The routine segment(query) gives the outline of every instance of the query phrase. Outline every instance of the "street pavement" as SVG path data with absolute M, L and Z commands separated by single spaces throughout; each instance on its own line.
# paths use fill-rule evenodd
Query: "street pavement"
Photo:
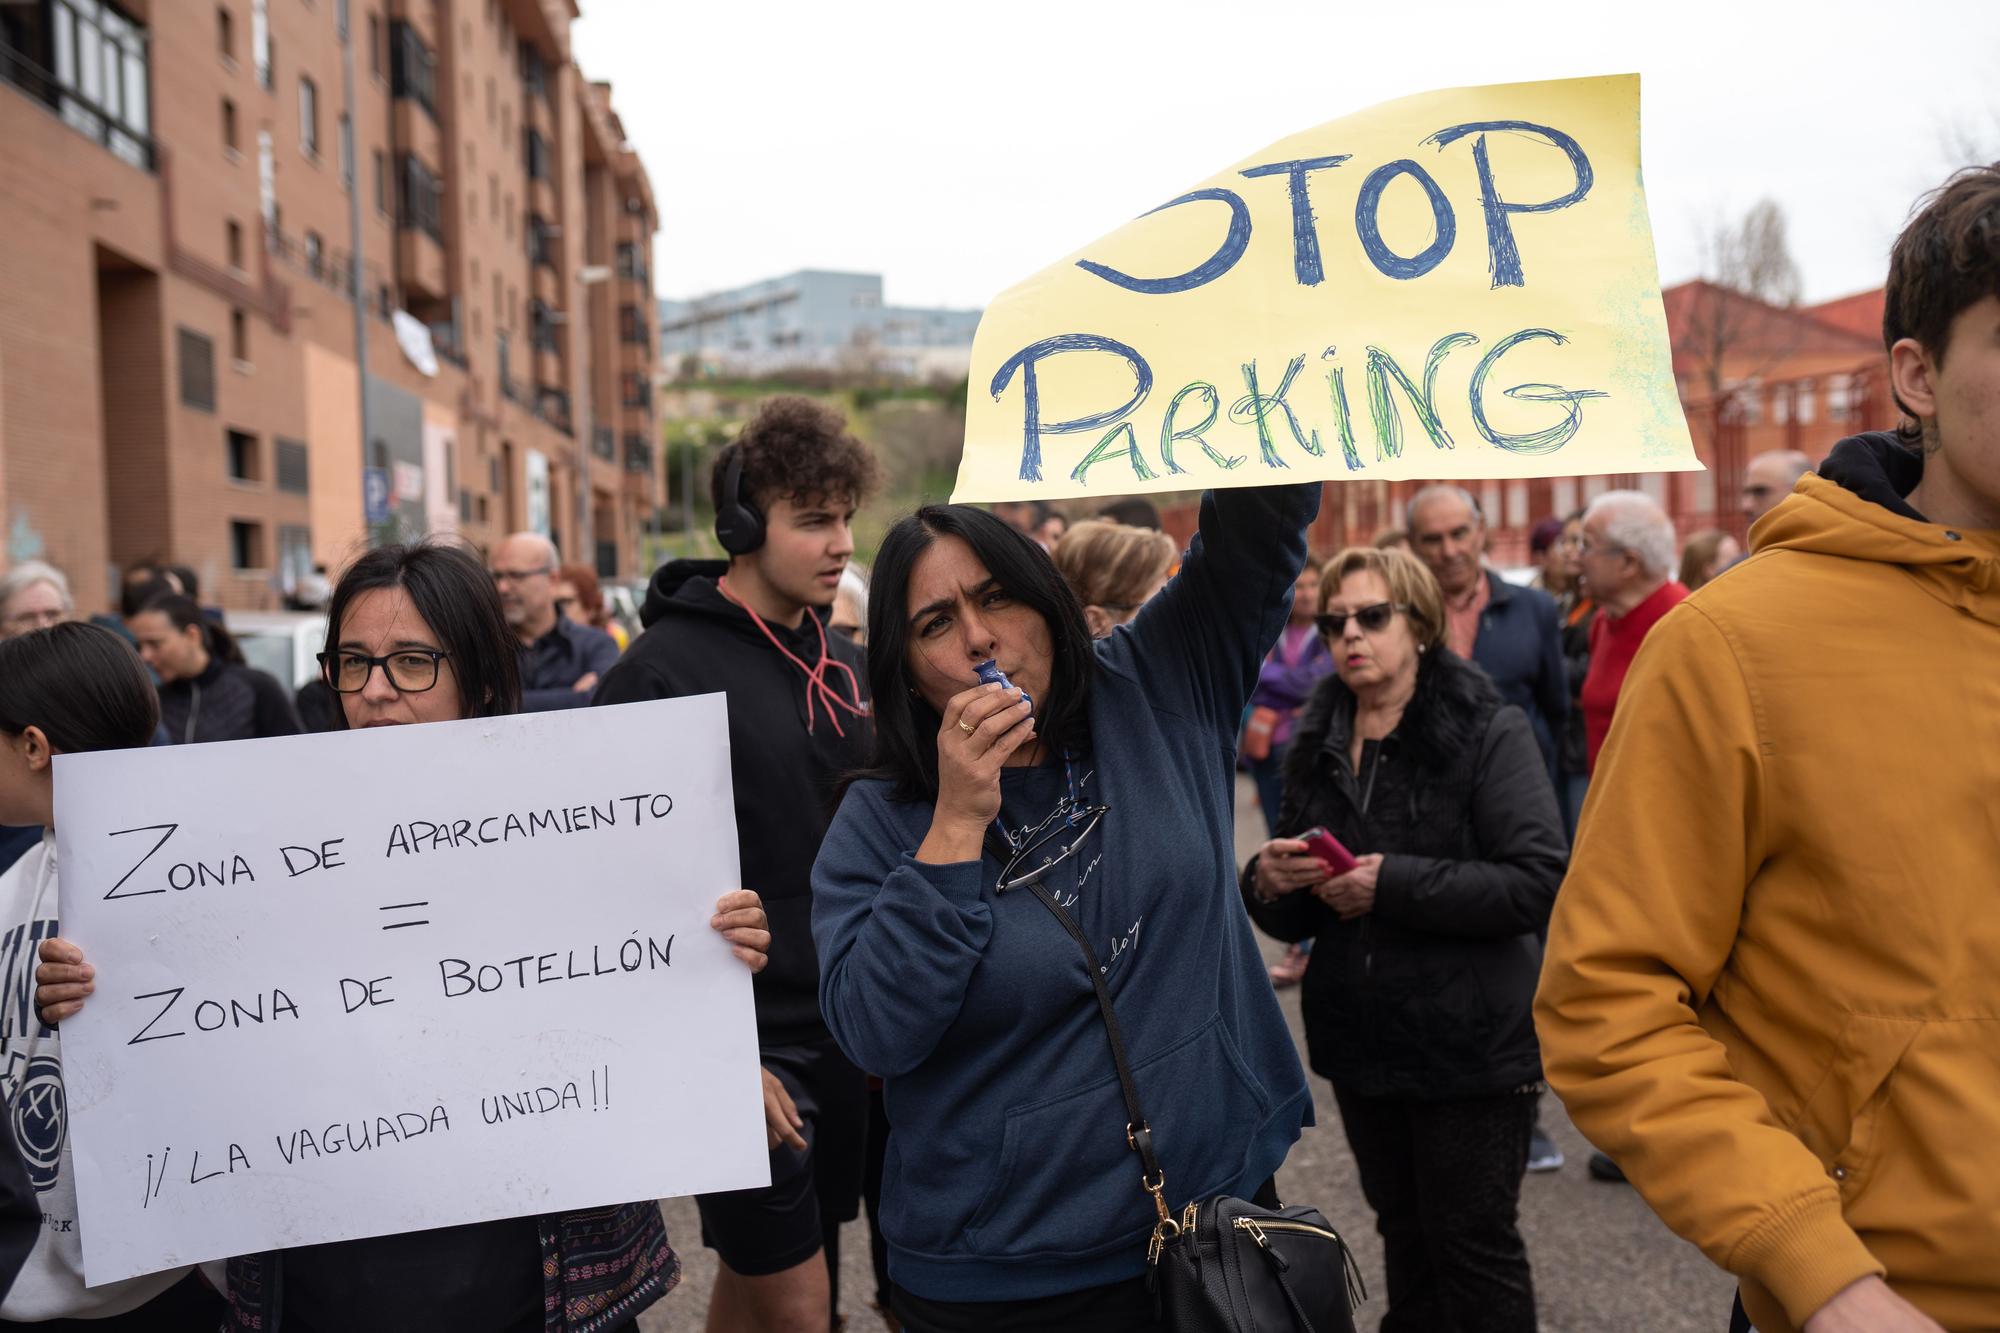
M 1590 1151 L 1552 1094 L 1543 1098 L 1543 1122 L 1569 1160 L 1559 1172 L 1529 1175 L 1522 1186 L 1521 1223 L 1533 1267 L 1542 1330 L 1546 1333 L 1718 1333 L 1727 1328 L 1733 1284 L 1694 1249 L 1671 1234 L 1628 1186 L 1589 1180 L 1584 1167 Z M 1320 1208 L 1352 1246 L 1373 1298 L 1358 1311 L 1357 1325 L 1373 1331 L 1384 1309 L 1381 1250 L 1327 1082 L 1311 1077 L 1320 1125 L 1306 1131 L 1277 1178 L 1281 1196 L 1288 1202 L 1308 1202 Z M 685 1266 L 682 1284 L 638 1321 L 643 1333 L 696 1333 L 704 1328 L 715 1257 L 701 1246 L 698 1216 L 690 1199 L 664 1201 L 667 1224 Z M 850 1333 L 873 1333 L 885 1327 L 869 1307 L 874 1295 L 865 1219 L 846 1225 L 841 1238 L 841 1309 Z M 1263 826 L 1247 781 L 1240 782 L 1237 818 L 1239 863 L 1262 841 Z M 1304 1050 L 1297 991 L 1295 987 L 1281 996 L 1288 1020 Z M 1267 957 L 1278 958 L 1283 948 L 1266 940 Z

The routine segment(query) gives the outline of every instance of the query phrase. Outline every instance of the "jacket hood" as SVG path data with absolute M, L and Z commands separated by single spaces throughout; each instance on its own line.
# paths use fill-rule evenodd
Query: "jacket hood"
M 1926 521 L 1905 499 L 1921 479 L 1923 462 L 1887 432 L 1870 432 L 1839 441 L 1816 475 L 1804 476 L 1794 493 L 1754 525 L 1749 536 L 1755 557 L 1778 550 L 1899 565 L 1929 594 L 1988 623 L 2000 624 L 2000 534 L 1962 531 Z
M 640 611 L 642 627 L 649 628 L 669 611 L 720 614 L 719 608 L 735 609 L 715 589 L 716 582 L 727 572 L 728 562 L 720 560 L 681 559 L 668 562 L 656 570 L 649 583 Z M 707 583 L 706 596 L 700 595 L 703 589 L 689 586 L 695 579 Z

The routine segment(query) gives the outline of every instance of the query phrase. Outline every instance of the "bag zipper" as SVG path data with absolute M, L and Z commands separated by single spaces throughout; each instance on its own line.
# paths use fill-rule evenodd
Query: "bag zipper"
M 1248 1232 L 1254 1241 L 1261 1246 L 1269 1246 L 1264 1231 L 1278 1231 L 1310 1235 L 1344 1244 L 1336 1232 L 1307 1223 L 1278 1219 L 1238 1216 L 1232 1223 L 1236 1229 Z
M 1338 1234 L 1332 1230 L 1290 1220 L 1239 1216 L 1233 1220 L 1233 1227 L 1247 1233 L 1281 1274 L 1291 1266 L 1278 1251 L 1272 1247 L 1265 1232 L 1276 1231 L 1306 1235 L 1332 1242 L 1338 1246 L 1344 1262 L 1346 1286 L 1350 1308 L 1367 1300 L 1366 1286 L 1352 1252 Z

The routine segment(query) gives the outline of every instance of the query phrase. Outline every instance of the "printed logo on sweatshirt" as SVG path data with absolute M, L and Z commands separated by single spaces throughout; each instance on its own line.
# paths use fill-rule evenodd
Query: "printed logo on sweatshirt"
M 55 919 L 40 919 L 15 926 L 0 938 L 0 1048 L 5 1050 L 4 1067 L 0 1067 L 0 1097 L 31 1182 L 37 1193 L 45 1193 L 56 1185 L 66 1138 L 67 1116 L 61 1063 L 54 1030 L 43 1025 L 34 1011 L 34 973 L 39 942 L 59 933 Z
M 66 1133 L 66 1102 L 60 1058 L 46 1052 L 29 1057 L 15 1052 L 8 1054 L 4 1078 L 8 1118 L 31 1184 L 38 1194 L 48 1192 L 57 1183 Z

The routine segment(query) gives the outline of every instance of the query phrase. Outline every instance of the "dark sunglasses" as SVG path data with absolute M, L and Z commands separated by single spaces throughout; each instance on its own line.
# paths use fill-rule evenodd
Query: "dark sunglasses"
M 1402 605 L 1385 602 L 1362 607 L 1349 614 L 1327 613 L 1315 616 L 1315 625 L 1321 634 L 1330 639 L 1343 637 L 1350 616 L 1358 622 L 1363 631 L 1373 633 L 1385 629 L 1396 613 L 1408 609 Z

